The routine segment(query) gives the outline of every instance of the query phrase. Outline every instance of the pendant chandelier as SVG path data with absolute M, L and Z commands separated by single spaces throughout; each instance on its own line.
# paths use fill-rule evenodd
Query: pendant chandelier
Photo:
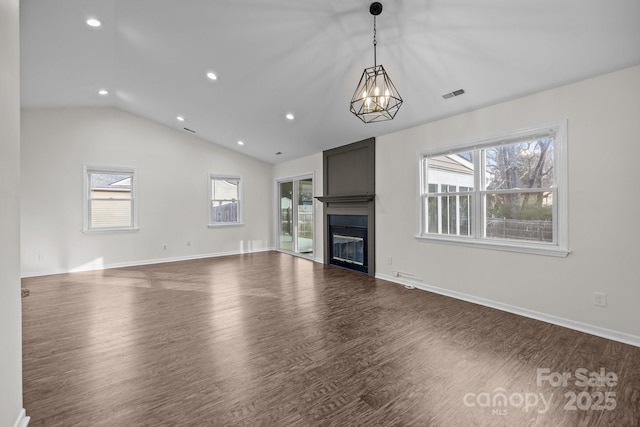
M 376 16 L 381 14 L 382 10 L 382 4 L 378 2 L 374 2 L 370 6 L 369 10 L 374 19 L 373 43 L 374 51 L 374 67 L 365 68 L 359 83 L 355 91 L 350 104 L 350 111 L 365 123 L 392 120 L 395 116 L 403 102 L 401 97 L 382 65 L 377 65 L 376 50 L 377 43 L 376 36 Z

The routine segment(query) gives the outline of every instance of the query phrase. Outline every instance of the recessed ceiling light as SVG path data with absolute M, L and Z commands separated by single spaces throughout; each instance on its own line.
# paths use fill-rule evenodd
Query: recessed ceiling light
M 104 89 L 102 89 L 98 91 L 98 94 L 101 95 L 105 96 L 109 94 L 108 90 Z
M 86 24 L 94 28 L 99 27 L 102 25 L 102 22 L 99 20 L 95 18 L 89 18 L 85 21 L 86 23 Z
M 207 77 L 212 80 L 217 80 L 218 78 L 218 77 L 215 73 L 211 72 L 207 72 Z
M 182 116 L 177 116 L 176 118 L 177 120 L 182 122 L 185 121 L 184 117 Z
M 291 113 L 287 113 L 286 116 L 287 119 L 290 120 L 294 120 L 295 118 L 295 116 Z
M 242 146 L 243 144 L 244 146 L 244 142 L 240 140 L 236 142 L 238 143 L 237 144 Z

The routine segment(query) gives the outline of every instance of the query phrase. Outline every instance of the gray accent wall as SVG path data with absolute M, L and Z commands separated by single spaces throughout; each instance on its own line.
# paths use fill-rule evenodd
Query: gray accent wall
M 327 219 L 329 215 L 366 215 L 368 219 L 367 251 L 369 260 L 367 274 L 375 276 L 375 150 L 375 137 L 364 140 L 323 152 L 324 197 L 318 198 L 324 205 L 323 225 L 324 235 L 324 257 L 325 263 L 329 263 L 328 222 Z

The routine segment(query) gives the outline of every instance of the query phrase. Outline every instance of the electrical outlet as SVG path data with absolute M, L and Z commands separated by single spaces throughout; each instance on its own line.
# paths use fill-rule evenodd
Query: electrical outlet
M 167 249 L 167 244 L 163 244 L 163 250 L 166 251 Z
M 187 247 L 190 247 L 191 245 L 191 241 L 187 241 L 186 244 Z
M 393 261 L 391 256 L 390 255 L 387 259 L 387 263 L 388 265 L 392 265 L 392 263 Z
M 593 297 L 593 302 L 594 306 L 601 307 L 607 307 L 607 294 L 603 292 L 594 292 Z

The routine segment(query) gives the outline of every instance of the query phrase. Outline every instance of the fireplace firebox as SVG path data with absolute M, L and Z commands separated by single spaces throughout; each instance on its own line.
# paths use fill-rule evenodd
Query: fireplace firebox
M 329 263 L 335 265 L 359 271 L 368 272 L 368 258 L 367 243 L 368 217 L 365 215 L 328 215 L 329 237 Z

